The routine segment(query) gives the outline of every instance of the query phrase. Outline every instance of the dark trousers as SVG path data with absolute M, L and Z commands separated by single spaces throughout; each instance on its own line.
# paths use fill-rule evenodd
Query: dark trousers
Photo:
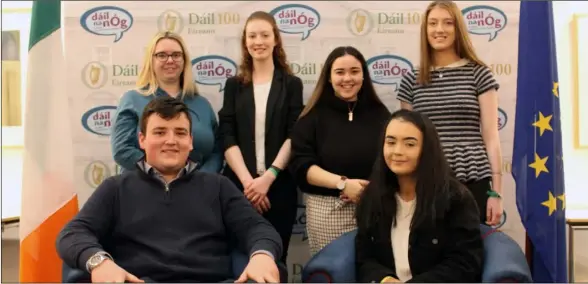
M 280 260 L 287 268 L 287 258 L 289 245 L 297 213 L 298 191 L 295 183 L 287 171 L 280 173 L 279 177 L 274 182 L 270 188 L 267 195 L 271 205 L 270 210 L 261 214 L 265 219 L 269 221 L 279 234 L 281 238 L 283 250 Z M 223 174 L 227 177 L 243 192 L 243 186 L 235 174 L 229 169 L 225 168 L 225 172 Z M 253 175 L 253 179 L 259 176 L 257 175 Z
M 491 178 L 486 178 L 480 180 L 462 183 L 471 191 L 473 195 L 478 207 L 480 215 L 480 223 L 485 224 L 487 220 L 486 215 L 488 195 L 487 193 L 491 188 Z
M 284 188 L 274 188 L 280 185 L 272 185 L 268 194 L 268 198 L 271 204 L 271 208 L 263 214 L 263 217 L 271 223 L 281 237 L 283 250 L 281 260 L 282 263 L 287 265 L 288 249 L 297 213 L 297 192 L 295 187 L 291 188 L 293 192 L 284 192 Z M 273 193 L 272 190 L 276 190 Z

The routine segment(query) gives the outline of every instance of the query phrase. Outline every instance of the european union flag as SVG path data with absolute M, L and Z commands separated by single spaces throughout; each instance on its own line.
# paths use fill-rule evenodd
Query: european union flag
M 516 183 L 516 197 L 518 210 L 533 248 L 531 270 L 535 282 L 540 283 L 567 282 L 566 240 L 565 221 L 565 197 L 559 98 L 556 53 L 552 7 L 551 1 L 521 1 L 519 39 L 517 91 L 513 159 L 513 177 Z

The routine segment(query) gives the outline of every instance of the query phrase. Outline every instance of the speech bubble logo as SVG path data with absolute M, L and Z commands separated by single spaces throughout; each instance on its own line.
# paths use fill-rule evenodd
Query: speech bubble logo
M 389 85 L 394 85 L 394 91 L 398 90 L 403 75 L 413 70 L 413 66 L 411 62 L 405 58 L 394 55 L 380 55 L 370 58 L 367 62 L 369 72 L 373 82 L 378 84 Z
M 503 109 L 499 108 L 498 109 L 498 130 L 502 130 L 506 125 L 508 121 L 508 118 L 506 113 Z
M 89 110 L 82 115 L 81 122 L 83 127 L 89 132 L 97 135 L 104 136 L 110 136 L 111 130 L 116 112 L 117 106 L 99 106 Z
M 114 42 L 118 42 L 122 38 L 123 34 L 131 28 L 133 23 L 133 17 L 129 12 L 121 8 L 113 6 L 101 6 L 88 10 L 81 16 L 80 21 L 81 26 L 87 31 L 93 34 L 101 36 L 115 36 Z
M 227 78 L 234 76 L 237 72 L 237 66 L 234 61 L 226 57 L 217 55 L 208 55 L 196 58 L 191 61 L 194 80 L 198 83 L 204 85 L 219 85 L 219 93 L 224 90 Z
M 478 6 L 473 6 L 463 9 L 462 11 L 469 33 L 477 35 L 489 35 L 489 41 L 493 40 L 497 37 L 498 33 L 506 27 L 507 23 L 507 18 L 504 12 L 494 7 L 488 6 L 480 5 Z
M 311 31 L 317 28 L 320 23 L 320 14 L 314 9 L 308 6 L 300 4 L 288 4 L 277 7 L 270 12 L 270 13 L 275 19 L 279 29 L 282 32 L 290 34 L 302 34 L 302 40 L 304 40 L 310 36 Z

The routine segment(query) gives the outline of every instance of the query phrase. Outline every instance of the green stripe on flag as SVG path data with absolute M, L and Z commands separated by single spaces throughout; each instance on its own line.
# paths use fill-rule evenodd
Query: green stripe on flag
M 29 45 L 29 50 L 36 44 L 54 32 L 60 29 L 61 23 L 61 0 L 38 0 L 33 2 L 31 18 L 31 25 Z

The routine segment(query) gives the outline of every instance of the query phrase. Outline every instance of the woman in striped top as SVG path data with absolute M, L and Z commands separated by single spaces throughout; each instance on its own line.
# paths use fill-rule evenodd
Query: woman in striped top
M 481 222 L 490 225 L 499 225 L 503 213 L 501 173 L 501 151 L 498 130 L 498 107 L 497 92 L 499 86 L 490 70 L 476 55 L 470 40 L 462 14 L 456 5 L 450 1 L 435 1 L 428 6 L 421 27 L 420 64 L 418 69 L 405 74 L 401 82 L 398 95 L 402 108 L 418 111 L 428 116 L 434 123 L 440 136 L 446 156 L 457 178 L 471 190 L 478 204 Z

